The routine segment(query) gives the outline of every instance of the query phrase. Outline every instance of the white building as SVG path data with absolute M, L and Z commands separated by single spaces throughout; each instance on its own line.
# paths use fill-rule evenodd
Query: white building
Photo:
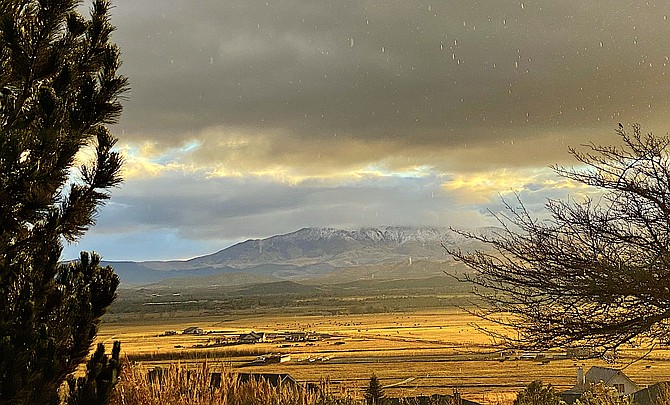
M 583 393 L 589 389 L 591 385 L 598 384 L 602 384 L 607 387 L 611 387 L 616 389 L 620 396 L 631 395 L 641 388 L 620 370 L 609 368 L 595 366 L 590 368 L 585 375 L 581 366 L 577 370 L 577 380 L 575 386 L 571 389 L 560 394 L 562 398 L 566 403 L 571 404 L 575 402 Z

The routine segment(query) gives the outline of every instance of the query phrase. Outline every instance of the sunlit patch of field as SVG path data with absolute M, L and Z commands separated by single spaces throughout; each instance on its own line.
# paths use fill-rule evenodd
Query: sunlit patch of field
M 98 337 L 100 341 L 121 340 L 124 354 L 131 359 L 141 357 L 148 367 L 171 361 L 166 357 L 182 355 L 181 364 L 206 358 L 246 372 L 289 373 L 299 381 L 317 381 L 328 378 L 334 383 L 354 387 L 364 387 L 372 373 L 376 373 L 384 385 L 394 385 L 385 389 L 389 395 L 410 396 L 435 393 L 451 393 L 458 389 L 465 398 L 489 404 L 506 403 L 519 390 L 533 380 L 540 379 L 562 390 L 569 388 L 575 383 L 577 366 L 589 367 L 593 365 L 620 367 L 645 353 L 642 349 L 626 352 L 620 363 L 614 365 L 595 360 L 554 359 L 549 361 L 506 359 L 490 347 L 491 340 L 471 325 L 478 320 L 454 307 L 436 310 L 401 313 L 355 315 L 243 314 L 231 314 L 223 316 L 189 316 L 103 324 Z M 217 338 L 233 337 L 253 330 L 265 332 L 306 331 L 329 334 L 330 338 L 312 342 L 292 342 L 280 341 L 252 344 L 197 348 L 192 346 L 212 344 Z M 625 373 L 642 386 L 663 380 L 670 380 L 670 350 L 659 350 L 626 368 Z M 253 364 L 256 356 L 268 353 L 290 354 L 292 361 L 276 364 Z M 219 332 L 198 336 L 188 335 L 158 336 L 168 330 L 180 331 L 190 326 L 197 326 L 206 331 Z

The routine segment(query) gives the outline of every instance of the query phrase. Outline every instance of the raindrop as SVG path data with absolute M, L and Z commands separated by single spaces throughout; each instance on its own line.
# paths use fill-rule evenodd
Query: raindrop
M 354 40 L 352 36 L 349 40 L 351 41 L 349 41 L 350 43 L 350 47 L 353 48 L 354 46 Z
M 211 66 L 213 63 L 214 63 L 213 58 L 214 57 L 210 56 L 210 61 L 209 62 Z
M 520 3 L 521 9 L 524 9 L 525 7 L 524 3 Z
M 432 5 L 428 5 L 428 11 L 432 11 Z
M 381 52 L 384 53 L 385 51 L 385 47 L 383 46 L 381 46 Z
M 603 43 L 601 40 L 599 43 L 600 47 L 603 47 Z

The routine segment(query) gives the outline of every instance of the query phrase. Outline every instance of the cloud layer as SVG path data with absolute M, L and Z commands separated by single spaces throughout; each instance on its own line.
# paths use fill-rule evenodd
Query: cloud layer
M 133 86 L 121 122 L 114 127 L 128 160 L 127 182 L 101 214 L 99 225 L 91 235 L 163 229 L 185 240 L 232 240 L 244 236 L 264 236 L 305 226 L 419 223 L 449 224 L 461 217 L 473 223 L 485 221 L 480 204 L 493 204 L 498 193 L 513 189 L 552 196 L 555 179 L 543 168 L 552 163 L 570 164 L 567 147 L 589 142 L 617 143 L 612 130 L 618 123 L 641 122 L 647 130 L 664 133 L 669 126 L 670 4 L 664 1 L 632 2 L 628 0 L 566 1 L 529 1 L 461 0 L 445 2 L 288 0 L 284 1 L 233 0 L 227 1 L 146 1 L 116 0 L 112 22 L 119 28 L 113 37 L 122 48 L 125 71 Z

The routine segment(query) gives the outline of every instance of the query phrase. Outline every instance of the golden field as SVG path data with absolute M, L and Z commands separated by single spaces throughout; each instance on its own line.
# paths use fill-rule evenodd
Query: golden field
M 346 315 L 317 315 L 272 311 L 261 313 L 241 312 L 216 315 L 191 313 L 173 313 L 169 316 L 121 319 L 103 323 L 97 339 L 102 342 L 121 341 L 123 354 L 133 361 L 139 361 L 148 368 L 168 362 L 199 363 L 203 360 L 242 372 L 289 373 L 298 381 L 313 382 L 328 378 L 333 385 L 340 385 L 355 390 L 366 385 L 371 374 L 377 374 L 389 395 L 402 396 L 460 391 L 465 398 L 484 403 L 499 403 L 507 401 L 519 390 L 533 380 L 539 379 L 562 390 L 574 385 L 578 365 L 587 368 L 593 365 L 621 368 L 645 353 L 641 350 L 626 351 L 618 363 L 610 364 L 596 360 L 546 359 L 518 359 L 518 355 L 505 359 L 492 348 L 488 337 L 478 332 L 473 325 L 478 319 L 456 308 L 444 308 L 401 313 Z M 670 350 L 656 349 L 648 356 L 629 365 L 624 371 L 641 386 L 664 380 L 670 380 Z M 254 344 L 195 347 L 213 345 L 217 338 L 233 337 L 251 331 L 273 333 L 292 331 L 308 331 L 327 334 L 331 337 L 312 342 L 289 342 L 282 340 Z M 291 360 L 283 363 L 267 364 L 253 363 L 257 356 L 272 353 L 290 354 Z M 190 326 L 197 326 L 212 333 L 201 335 L 187 335 L 159 336 L 170 329 L 180 332 Z

